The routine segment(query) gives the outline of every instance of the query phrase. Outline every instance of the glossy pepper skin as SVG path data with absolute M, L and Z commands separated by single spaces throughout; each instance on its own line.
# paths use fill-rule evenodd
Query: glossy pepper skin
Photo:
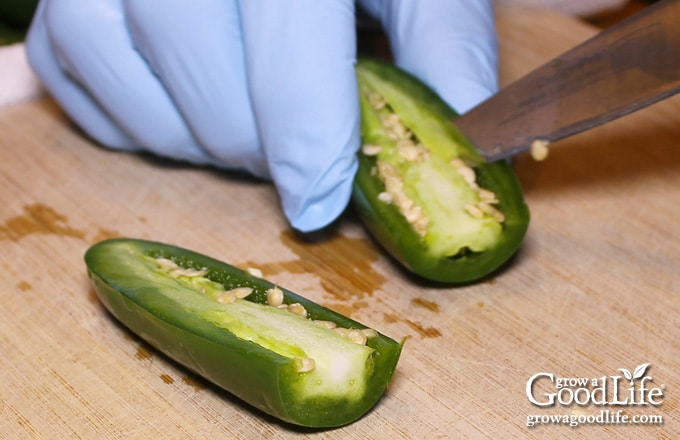
M 175 360 L 255 407 L 286 422 L 302 426 L 319 428 L 341 426 L 355 421 L 371 409 L 381 397 L 389 383 L 401 354 L 402 344 L 372 330 L 364 345 L 353 342 L 312 320 L 330 321 L 343 328 L 366 329 L 363 325 L 283 289 L 284 304 L 299 303 L 307 310 L 306 318 L 267 304 L 267 291 L 275 287 L 272 283 L 230 265 L 188 250 L 156 242 L 122 238 L 101 241 L 86 251 L 85 260 L 89 276 L 100 300 L 115 317 L 150 344 Z M 249 297 L 226 304 L 214 299 L 222 292 L 241 287 L 252 288 Z M 201 276 L 170 276 L 157 262 L 169 260 L 183 269 L 201 270 Z M 316 367 L 309 371 L 301 371 L 297 359 L 316 356 Z
M 408 74 L 384 62 L 364 59 L 358 62 L 356 68 L 361 93 L 362 139 L 364 147 L 359 153 L 359 167 L 353 189 L 353 201 L 364 224 L 377 241 L 397 260 L 417 275 L 431 281 L 453 284 L 470 283 L 488 275 L 503 265 L 520 247 L 528 227 L 530 216 L 518 181 L 508 162 L 487 163 L 451 121 L 458 115 L 424 84 Z M 393 201 L 385 202 L 386 185 L 378 170 L 381 161 L 391 160 L 403 179 L 403 188 L 418 205 L 421 201 L 426 225 L 419 234 Z M 395 152 L 397 142 L 386 130 L 385 115 L 390 113 L 397 115 L 414 142 L 424 146 L 427 150 L 418 161 L 403 160 Z M 496 199 L 489 208 L 502 222 L 485 213 L 479 220 L 465 212 L 480 203 L 479 189 L 467 188 L 465 181 L 448 166 L 456 159 L 474 171 L 476 187 L 492 192 Z M 367 154 L 367 147 L 380 150 Z

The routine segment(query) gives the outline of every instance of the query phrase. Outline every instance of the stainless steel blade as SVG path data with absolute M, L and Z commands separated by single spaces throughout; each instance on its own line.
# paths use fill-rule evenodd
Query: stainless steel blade
M 473 143 L 487 160 L 492 161 L 508 157 L 528 149 L 534 140 L 555 141 L 607 122 L 680 92 L 680 0 L 663 0 L 645 9 L 628 19 L 600 33 L 507 86 L 494 96 L 455 120 L 455 124 Z

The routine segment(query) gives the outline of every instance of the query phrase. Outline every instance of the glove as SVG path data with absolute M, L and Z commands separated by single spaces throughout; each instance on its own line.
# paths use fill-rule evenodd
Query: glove
M 111 148 L 130 151 L 147 151 L 170 158 L 230 169 L 240 169 L 274 182 L 285 214 L 293 227 L 304 232 L 322 228 L 337 218 L 347 205 L 357 164 L 355 155 L 360 143 L 358 94 L 353 65 L 356 57 L 355 1 L 290 0 L 285 2 L 258 0 L 204 0 L 200 2 L 151 0 L 41 0 L 26 40 L 27 56 L 47 89 L 70 116 L 90 137 Z M 438 2 L 436 12 L 417 0 L 365 0 L 360 4 L 382 22 L 391 40 L 397 63 L 424 80 L 461 112 L 496 91 L 496 52 L 491 2 L 475 0 Z
M 379 19 L 389 39 L 396 65 L 416 76 L 436 92 L 453 108 L 460 114 L 472 108 L 498 90 L 498 54 L 493 11 L 493 2 L 489 0 L 448 0 L 444 1 L 402 0 L 363 0 L 359 2 L 367 13 Z

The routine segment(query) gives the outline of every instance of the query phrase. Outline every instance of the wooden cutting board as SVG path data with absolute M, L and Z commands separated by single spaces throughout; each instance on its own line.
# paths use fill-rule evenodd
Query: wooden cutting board
M 680 99 L 670 99 L 610 124 L 553 145 L 548 161 L 539 163 L 524 155 L 513 162 L 534 217 L 524 246 L 511 265 L 487 282 L 459 288 L 434 287 L 418 282 L 395 266 L 370 240 L 351 213 L 343 217 L 335 232 L 307 241 L 288 231 L 272 186 L 223 174 L 100 149 L 84 138 L 49 99 L 0 110 L 0 336 L 0 439 L 256 438 L 492 438 L 680 438 L 680 341 Z M 376 408 L 360 421 L 339 430 L 312 432 L 282 425 L 254 411 L 159 354 L 121 326 L 102 307 L 89 286 L 82 258 L 87 247 L 101 238 L 131 236 L 175 243 L 238 265 L 259 267 L 269 279 L 397 338 L 409 337 L 391 388 Z M 593 34 L 594 30 L 570 18 L 536 9 L 505 9 L 498 12 L 503 85 Z M 629 386 L 622 373 L 643 366 L 635 383 L 659 389 L 654 405 L 557 404 L 545 407 L 532 403 L 526 391 L 528 380 L 539 372 L 561 377 L 618 381 L 622 400 Z M 593 417 L 605 411 L 653 422 L 663 417 L 663 425 L 593 424 L 576 428 L 552 423 L 527 428 L 528 415 Z M 545 376 L 532 389 L 539 404 L 558 389 Z M 568 382 L 559 396 L 587 399 L 577 382 Z

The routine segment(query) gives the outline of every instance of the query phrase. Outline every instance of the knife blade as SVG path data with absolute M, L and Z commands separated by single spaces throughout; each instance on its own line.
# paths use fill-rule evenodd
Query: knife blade
M 680 0 L 663 0 L 646 8 L 629 18 L 597 34 L 590 39 L 548 62 L 501 90 L 497 94 L 455 119 L 454 123 L 468 138 L 488 161 L 503 159 L 527 150 L 535 140 L 549 143 L 578 133 L 620 117 L 680 92 Z

